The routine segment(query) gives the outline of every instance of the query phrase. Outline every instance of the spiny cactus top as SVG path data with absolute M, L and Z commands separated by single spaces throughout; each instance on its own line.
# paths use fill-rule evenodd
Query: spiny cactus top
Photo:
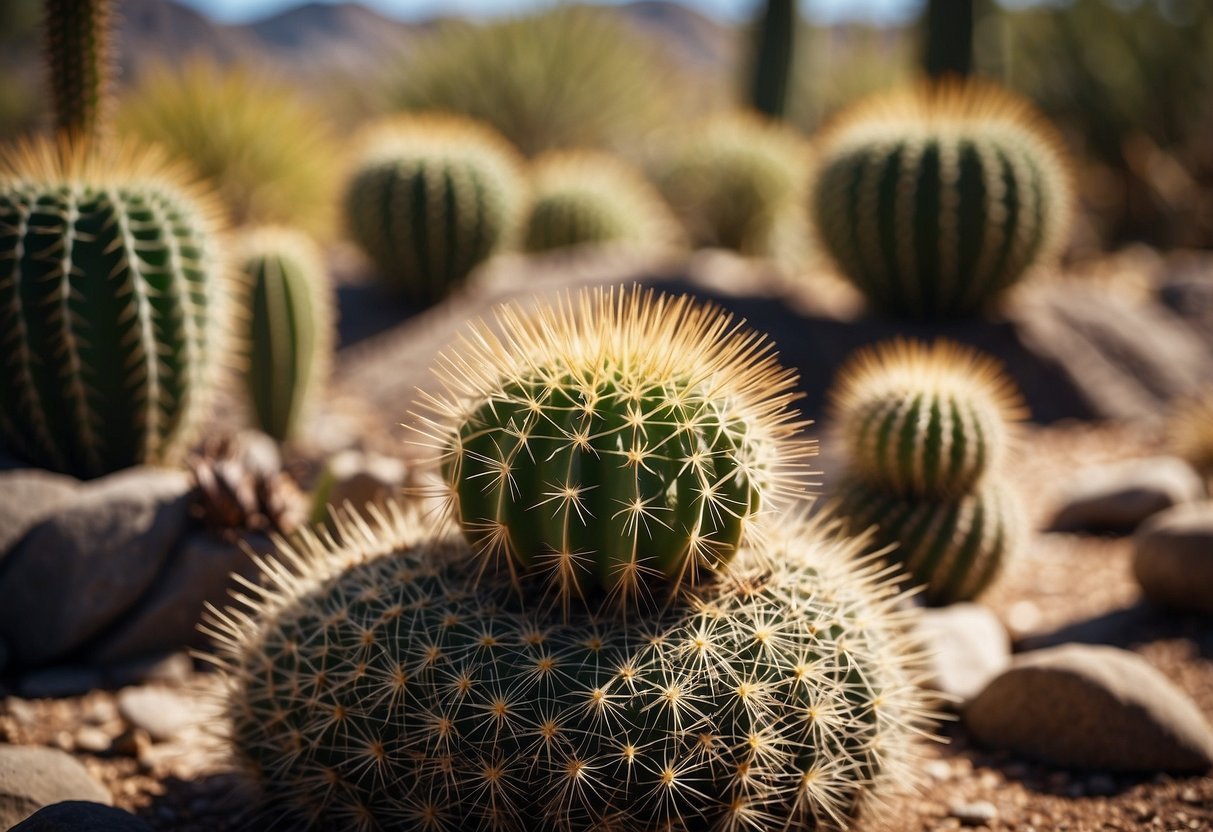
M 444 296 L 477 266 L 509 241 L 519 223 L 524 197 L 520 160 L 515 150 L 489 128 L 466 119 L 440 115 L 400 115 L 372 125 L 357 140 L 354 169 L 345 193 L 346 226 L 353 240 L 360 245 L 384 276 L 414 302 L 430 303 Z
M 247 234 L 242 241 L 241 266 L 249 282 L 251 296 L 248 325 L 250 361 L 246 380 L 258 428 L 282 442 L 292 436 L 303 413 L 326 383 L 332 350 L 334 319 L 332 292 L 322 254 L 314 242 L 304 233 L 281 227 L 262 227 Z
M 970 489 L 988 470 L 999 467 L 1006 452 L 1012 425 L 1026 415 L 1017 391 L 996 360 L 942 339 L 928 346 L 922 342 L 895 340 L 860 351 L 843 366 L 831 395 L 832 418 L 857 474 L 873 484 L 897 494 L 931 497 L 958 495 Z
M 599 586 L 627 600 L 644 590 L 648 576 L 676 585 L 715 569 L 733 555 L 750 523 L 787 496 L 804 489 L 799 477 L 814 446 L 793 437 L 802 424 L 791 407 L 795 374 L 778 366 L 769 343 L 715 308 L 636 289 L 588 290 L 531 313 L 509 306 L 496 315 L 501 335 L 484 326 L 439 359 L 439 372 L 447 391 L 430 402 L 429 440 L 441 454 L 455 514 L 487 564 L 500 558 L 511 571 L 535 570 L 544 573 L 561 601 Z
M 397 512 L 376 522 L 346 521 L 340 537 L 349 547 L 330 553 L 311 535 L 281 561 L 265 561 L 266 585 L 211 622 L 226 677 L 230 740 L 264 787 L 266 825 L 293 829 L 424 830 L 753 830 L 757 832 L 842 826 L 861 809 L 876 809 L 911 779 L 920 759 L 915 735 L 929 731 L 929 711 L 916 684 L 919 650 L 908 635 L 917 610 L 903 601 L 878 565 L 857 560 L 858 542 L 798 520 L 791 520 L 757 560 L 747 550 L 731 565 L 729 578 L 704 585 L 634 627 L 583 608 L 567 619 L 526 602 L 500 573 L 470 588 L 466 543 L 419 534 L 418 521 Z
M 531 171 L 532 203 L 524 234 L 523 248 L 533 252 L 589 243 L 615 243 L 656 246 L 675 244 L 680 241 L 681 231 L 678 221 L 655 188 L 636 170 L 617 157 L 604 153 L 587 151 L 547 153 L 535 161 Z
M 988 306 L 1030 267 L 1053 257 L 1066 240 L 1072 212 L 1072 189 L 1060 138 L 1028 102 L 984 81 L 946 81 L 877 96 L 850 109 L 818 138 L 818 168 L 811 187 L 810 208 L 821 243 L 840 269 L 879 311 L 902 317 L 929 318 L 968 316 Z
M 229 297 L 234 287 L 215 237 L 219 224 L 213 202 L 155 154 L 125 149 L 81 150 L 79 144 L 40 142 L 22 144 L 0 154 L 0 371 L 0 447 L 40 466 L 91 477 L 139 463 L 167 461 L 182 451 L 230 353 Z

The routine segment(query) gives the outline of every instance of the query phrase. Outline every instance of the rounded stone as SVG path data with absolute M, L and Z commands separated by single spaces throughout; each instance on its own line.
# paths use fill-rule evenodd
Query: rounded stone
M 1163 607 L 1206 615 L 1213 615 L 1213 502 L 1208 501 L 1174 507 L 1154 517 L 1139 530 L 1134 539 L 1133 572 L 1146 598 Z

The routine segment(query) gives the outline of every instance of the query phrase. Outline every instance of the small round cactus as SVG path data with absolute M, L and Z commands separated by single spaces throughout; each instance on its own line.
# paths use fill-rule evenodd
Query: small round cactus
M 917 685 L 919 647 L 910 636 L 915 615 L 876 564 L 856 558 L 860 542 L 799 520 L 790 521 L 759 558 L 740 554 L 726 579 L 698 587 L 635 627 L 579 606 L 569 617 L 540 612 L 500 573 L 469 586 L 472 554 L 461 539 L 428 536 L 418 521 L 394 508 L 374 521 L 344 520 L 344 548 L 333 551 L 308 534 L 279 561 L 266 561 L 266 587 L 210 622 L 226 677 L 227 735 L 263 788 L 266 818 L 291 829 L 416 830 L 754 830 L 760 832 L 842 825 L 862 810 L 875 810 L 910 781 L 920 760 L 916 737 L 930 731 L 930 709 Z
M 818 142 L 818 166 L 810 188 L 809 207 L 822 247 L 876 309 L 901 318 L 940 318 L 971 316 L 992 304 L 1032 266 L 1054 257 L 1066 240 L 1072 212 L 1072 188 L 1060 138 L 1029 103 L 987 82 L 947 80 L 875 97 L 852 108 L 824 131 Z
M 511 571 L 543 570 L 561 599 L 598 587 L 630 599 L 649 576 L 675 585 L 713 571 L 734 554 L 751 522 L 803 487 L 799 477 L 813 446 L 795 438 L 797 415 L 790 407 L 796 375 L 779 367 L 767 340 L 743 329 L 719 310 L 637 289 L 588 291 L 530 315 L 510 306 L 497 313 L 498 335 L 484 327 L 439 361 L 446 394 L 433 400 L 426 433 L 439 453 L 455 515 L 485 562 L 502 561 Z
M 346 190 L 345 203 L 346 224 L 352 239 L 366 252 L 384 278 L 414 303 L 433 303 L 463 282 L 471 271 L 508 242 L 518 222 L 523 199 L 521 163 L 514 149 L 487 127 L 454 116 L 401 115 L 368 127 L 357 141 L 356 163 Z
M 216 236 L 220 227 L 213 200 L 153 152 L 85 146 L 77 142 L 43 140 L 21 144 L 0 155 L 0 323 L 6 357 L 0 364 L 0 448 L 37 465 L 87 478 L 141 463 L 170 462 L 180 457 L 230 355 L 230 296 L 234 290 Z
M 262 227 L 251 232 L 244 238 L 240 264 L 250 286 L 248 333 L 250 359 L 246 380 L 257 428 L 281 442 L 292 437 L 302 414 L 326 381 L 331 357 L 334 321 L 332 293 L 322 255 L 311 238 L 301 232 L 279 227 Z
M 942 339 L 929 347 L 919 342 L 898 340 L 861 351 L 845 365 L 832 392 L 832 421 L 838 428 L 856 473 L 870 483 L 896 494 L 932 497 L 964 494 L 989 470 L 1000 468 L 1008 447 L 1011 425 L 1026 415 L 1017 391 L 996 361 Z
M 681 235 L 678 222 L 660 195 L 637 170 L 610 154 L 588 151 L 547 153 L 535 161 L 531 172 L 532 200 L 524 234 L 523 246 L 527 251 L 536 252 L 583 244 L 616 243 L 644 246 L 663 246 L 677 243 Z

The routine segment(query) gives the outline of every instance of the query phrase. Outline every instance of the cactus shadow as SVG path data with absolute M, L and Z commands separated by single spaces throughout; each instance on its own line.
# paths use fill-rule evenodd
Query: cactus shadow
M 150 824 L 153 829 L 204 829 L 210 832 L 268 832 L 273 828 L 261 811 L 256 785 L 241 772 L 232 770 L 216 772 L 189 779 L 173 776 L 160 780 L 161 792 L 152 796 L 148 803 L 136 809 L 135 814 Z
M 422 306 L 410 304 L 378 283 L 369 281 L 356 283 L 343 283 L 336 286 L 337 318 L 337 348 L 342 349 L 372 338 L 403 324 L 424 310 Z
M 1113 646 L 1128 649 L 1135 645 L 1148 644 L 1156 641 L 1181 639 L 1192 642 L 1201 658 L 1213 659 L 1213 621 L 1205 617 L 1175 613 L 1142 600 L 1133 604 L 1061 626 L 1051 631 L 1031 634 L 1015 641 L 1013 648 L 1016 653 L 1073 643 Z

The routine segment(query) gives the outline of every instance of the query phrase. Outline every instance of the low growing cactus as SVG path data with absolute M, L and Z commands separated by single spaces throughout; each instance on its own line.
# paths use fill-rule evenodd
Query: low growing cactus
M 918 650 L 908 635 L 915 609 L 905 604 L 877 565 L 856 559 L 857 542 L 796 519 L 761 553 L 741 553 L 725 578 L 696 588 L 637 627 L 579 607 L 567 617 L 542 613 L 500 573 L 469 585 L 473 554 L 460 539 L 432 537 L 394 507 L 389 518 L 344 520 L 341 536 L 348 548 L 331 551 L 310 535 L 281 562 L 266 561 L 267 588 L 241 599 L 246 606 L 215 615 L 210 625 L 226 673 L 231 742 L 263 786 L 267 822 L 293 829 L 624 830 L 778 830 L 835 827 L 905 786 L 919 763 L 915 735 L 927 731 L 928 710 L 915 683 Z
M 496 317 L 502 336 L 483 327 L 441 359 L 439 372 L 447 392 L 430 402 L 429 441 L 440 454 L 454 514 L 486 563 L 500 560 L 512 571 L 542 570 L 561 599 L 599 587 L 627 599 L 642 589 L 648 575 L 676 584 L 713 571 L 732 557 L 754 519 L 803 487 L 798 477 L 813 447 L 793 437 L 800 424 L 792 408 L 795 374 L 779 367 L 765 338 L 747 331 L 716 309 L 635 289 L 587 291 L 530 315 L 509 306 Z
M 1072 188 L 1060 138 L 1028 102 L 984 81 L 943 81 L 876 97 L 854 107 L 823 132 L 818 142 L 818 163 L 809 198 L 810 211 L 823 248 L 877 310 L 900 317 L 937 318 L 969 316 L 990 305 L 1032 266 L 1052 258 L 1066 241 L 1072 210 Z
M 331 355 L 334 323 L 332 292 L 321 252 L 307 235 L 286 228 L 266 227 L 251 232 L 244 241 L 241 264 L 251 291 L 248 333 L 250 359 L 246 380 L 257 428 L 281 442 L 293 436 L 302 413 L 326 383 Z
M 212 199 L 152 152 L 91 148 L 74 142 L 41 140 L 8 149 L 0 163 L 0 331 L 5 359 L 0 363 L 0 447 L 36 465 L 88 478 L 140 463 L 170 461 L 180 456 L 229 356 L 229 297 L 233 288 L 216 237 L 219 223 Z
M 583 244 L 602 243 L 620 243 L 638 246 L 658 246 L 676 244 L 681 236 L 678 222 L 660 195 L 639 172 L 618 158 L 605 153 L 581 151 L 548 153 L 536 160 L 531 172 L 532 202 L 524 233 L 523 247 L 528 251 L 536 252 Z
M 505 245 L 515 230 L 524 199 L 519 159 L 514 149 L 488 128 L 453 116 L 403 115 L 372 125 L 359 137 L 354 171 L 346 189 L 345 212 L 348 232 L 372 260 L 384 278 L 414 303 L 432 303 L 463 282 L 474 268 Z

